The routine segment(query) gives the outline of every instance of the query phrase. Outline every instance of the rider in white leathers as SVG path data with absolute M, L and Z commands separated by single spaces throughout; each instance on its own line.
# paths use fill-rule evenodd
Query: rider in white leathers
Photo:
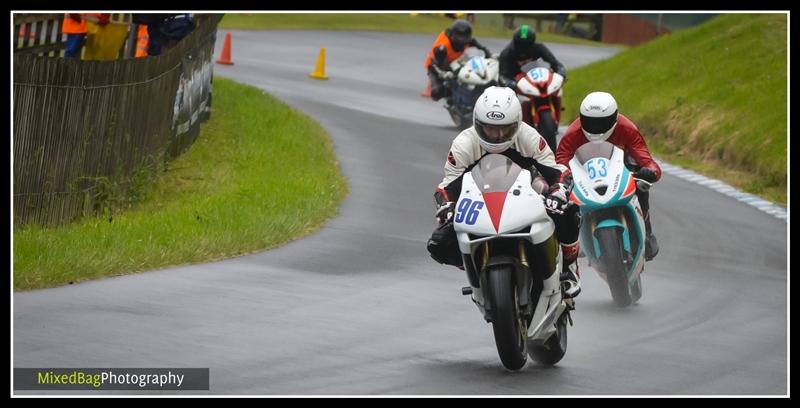
M 562 177 L 563 172 L 569 172 L 566 166 L 555 163 L 555 156 L 542 136 L 532 127 L 521 121 L 522 112 L 519 100 L 513 90 L 503 87 L 490 87 L 477 100 L 473 114 L 474 125 L 460 133 L 453 141 L 444 168 L 445 175 L 434 195 L 438 207 L 437 216 L 440 224 L 450 222 L 461 186 L 462 175 L 479 159 L 487 153 L 504 154 L 527 169 L 533 167 L 546 179 L 550 186 L 547 191 L 545 204 L 556 225 L 557 236 L 562 246 L 563 264 L 561 279 L 565 286 L 565 296 L 574 297 L 580 292 L 579 274 L 577 268 L 579 222 L 576 206 L 567 206 L 571 183 L 571 176 Z

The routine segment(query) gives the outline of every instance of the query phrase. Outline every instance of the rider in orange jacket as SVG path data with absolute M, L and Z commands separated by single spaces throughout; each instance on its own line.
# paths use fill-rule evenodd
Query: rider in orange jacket
M 449 64 L 461 56 L 468 45 L 483 50 L 487 58 L 491 56 L 491 52 L 485 47 L 472 37 L 472 26 L 467 20 L 456 20 L 451 27 L 440 33 L 434 42 L 425 60 L 425 64 L 431 84 L 431 99 L 438 100 L 451 94 L 450 89 L 444 84 L 444 80 L 440 77 L 434 65 L 443 71 L 449 70 Z

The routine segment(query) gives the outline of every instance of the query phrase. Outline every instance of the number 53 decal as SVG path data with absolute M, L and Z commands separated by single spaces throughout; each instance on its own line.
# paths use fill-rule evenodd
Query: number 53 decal
M 474 201 L 465 198 L 459 203 L 454 221 L 457 223 L 465 223 L 468 225 L 474 225 L 477 220 L 480 211 L 484 206 L 484 202 L 478 201 Z
M 604 177 L 607 175 L 607 160 L 600 158 L 590 159 L 585 163 L 585 167 L 588 173 L 590 180 L 594 180 L 597 176 Z M 597 168 L 593 165 L 597 164 Z

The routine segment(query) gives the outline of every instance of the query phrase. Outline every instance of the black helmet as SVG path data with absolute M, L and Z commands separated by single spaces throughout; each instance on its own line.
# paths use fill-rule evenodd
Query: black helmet
M 530 56 L 531 53 L 536 40 L 536 34 L 534 30 L 527 25 L 522 25 L 516 29 L 513 36 L 512 47 L 517 54 L 523 56 Z
M 472 28 L 470 22 L 461 19 L 454 21 L 454 22 L 447 32 L 447 34 L 452 46 L 455 51 L 462 51 L 472 38 Z

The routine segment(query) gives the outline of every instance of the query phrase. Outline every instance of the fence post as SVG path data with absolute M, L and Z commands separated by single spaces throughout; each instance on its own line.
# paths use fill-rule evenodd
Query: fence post
M 128 35 L 126 43 L 126 47 L 125 58 L 135 58 L 138 36 L 138 31 L 139 25 L 132 23 L 129 26 Z

